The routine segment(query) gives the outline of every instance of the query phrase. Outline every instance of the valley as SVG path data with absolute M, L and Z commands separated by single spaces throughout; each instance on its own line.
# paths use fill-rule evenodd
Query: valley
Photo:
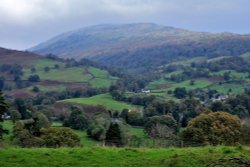
M 213 165 L 217 163 L 235 163 L 249 165 L 250 157 L 249 147 L 250 139 L 250 36 L 246 34 L 198 32 L 148 23 L 137 23 L 133 24 L 91 26 L 61 34 L 26 51 L 20 51 L 0 48 L 0 122 L 0 166 L 23 166 L 19 163 L 24 163 L 28 166 L 91 166 L 144 166 L 192 166 L 197 167 Z

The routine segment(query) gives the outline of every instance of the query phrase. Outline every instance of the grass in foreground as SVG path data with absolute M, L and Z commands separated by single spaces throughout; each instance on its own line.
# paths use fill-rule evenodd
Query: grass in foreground
M 81 166 L 92 167 L 140 167 L 203 167 L 221 158 L 236 157 L 241 157 L 250 161 L 250 151 L 245 149 L 220 146 L 222 147 L 210 147 L 188 148 L 149 149 L 141 148 L 143 149 L 121 148 L 71 148 L 49 149 L 48 148 L 20 149 L 13 148 L 0 150 L 0 166 L 9 167 L 17 166 L 20 167 L 41 167 L 45 166 L 56 167 L 69 167 Z

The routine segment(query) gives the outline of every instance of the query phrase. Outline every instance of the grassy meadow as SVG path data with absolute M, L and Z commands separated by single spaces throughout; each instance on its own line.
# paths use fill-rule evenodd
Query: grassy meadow
M 122 111 L 120 110 L 127 109 L 131 109 L 139 107 L 137 106 L 131 105 L 127 103 L 124 102 L 120 102 L 113 99 L 110 94 L 100 94 L 102 95 L 98 95 L 86 98 L 76 98 L 70 99 L 59 101 L 60 102 L 74 103 L 87 105 L 91 105 L 95 106 L 96 105 L 100 105 L 104 106 L 108 109 Z
M 49 167 L 75 167 L 79 166 L 94 167 L 118 167 L 116 166 L 125 167 L 164 167 L 203 167 L 222 158 L 224 159 L 234 157 L 240 157 L 250 161 L 250 150 L 245 148 L 231 147 L 219 146 L 221 147 L 208 147 L 186 148 L 149 149 L 145 148 L 131 149 L 133 148 L 107 148 L 103 147 L 85 148 L 62 148 L 58 149 L 40 148 L 22 149 L 16 148 L 0 149 L 0 166 L 7 167 Z

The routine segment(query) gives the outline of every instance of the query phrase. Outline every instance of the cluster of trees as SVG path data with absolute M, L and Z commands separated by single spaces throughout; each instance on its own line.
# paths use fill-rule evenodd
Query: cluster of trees
M 124 120 L 119 117 L 117 113 L 113 113 L 110 111 L 105 110 L 101 112 L 98 112 L 91 117 L 90 117 L 82 110 L 76 107 L 71 107 L 71 113 L 64 121 L 63 125 L 70 128 L 78 130 L 86 130 L 89 137 L 95 140 L 104 142 L 102 143 L 109 146 L 118 146 L 118 147 L 126 145 L 128 142 L 130 125 L 126 124 Z
M 7 64 L 4 64 L 0 65 L 0 72 L 9 75 L 14 82 L 17 88 L 21 88 L 27 85 L 29 83 L 23 82 L 22 82 L 21 78 L 23 74 L 23 70 L 21 66 L 14 64 L 16 65 Z M 13 88 L 12 87 L 12 86 L 8 84 L 7 84 L 6 80 L 4 76 L 0 76 L 0 89 L 8 90 Z
M 250 63 L 249 59 L 237 56 L 238 57 L 230 57 L 224 58 L 220 60 L 209 62 L 197 63 L 193 63 L 193 67 L 205 68 L 210 70 L 210 71 L 214 72 L 222 70 L 234 70 L 240 72 L 250 72 Z
M 22 120 L 16 121 L 16 122 L 13 129 L 13 141 L 17 144 L 22 147 L 51 147 L 55 148 L 62 147 L 72 147 L 81 146 L 79 137 L 74 132 L 74 131 L 69 128 L 62 128 L 50 127 L 50 123 L 47 117 L 43 114 L 39 112 L 37 112 L 29 119 Z
M 124 109 L 122 112 L 113 112 L 105 110 L 96 113 L 91 116 L 84 110 L 75 106 L 70 108 L 71 113 L 63 119 L 65 128 L 61 128 L 51 127 L 51 124 L 46 115 L 50 115 L 47 112 L 29 111 L 30 107 L 23 101 L 16 100 L 14 104 L 16 111 L 12 108 L 9 112 L 11 113 L 11 117 L 15 125 L 13 129 L 13 141 L 23 147 L 72 147 L 81 146 L 79 137 L 70 129 L 86 130 L 89 137 L 95 140 L 101 141 L 108 146 L 130 146 L 134 147 L 147 146 L 161 147 L 174 146 L 189 146 L 212 145 L 218 145 L 223 144 L 230 145 L 234 145 L 238 143 L 249 144 L 249 134 L 250 134 L 248 117 L 244 116 L 243 124 L 237 115 L 241 115 L 241 109 L 237 110 L 235 108 L 244 108 L 249 114 L 249 107 L 250 96 L 246 94 L 234 98 L 230 98 L 221 104 L 212 104 L 209 108 L 202 106 L 198 100 L 188 98 L 179 102 L 161 100 L 156 97 L 141 97 L 140 102 L 144 104 L 145 109 L 140 111 Z M 131 135 L 129 129 L 131 129 L 130 125 L 139 126 L 144 128 L 145 135 L 149 137 L 152 142 L 151 145 L 136 135 Z M 8 106 L 1 94 L 0 103 L 2 114 L 7 111 Z M 235 112 L 229 112 L 228 108 Z
M 209 70 L 205 68 L 196 68 L 190 67 L 183 66 L 179 67 L 182 72 L 180 73 L 175 74 L 171 74 L 169 78 L 164 78 L 167 80 L 173 81 L 176 82 L 180 82 L 191 79 L 206 77 L 209 77 Z

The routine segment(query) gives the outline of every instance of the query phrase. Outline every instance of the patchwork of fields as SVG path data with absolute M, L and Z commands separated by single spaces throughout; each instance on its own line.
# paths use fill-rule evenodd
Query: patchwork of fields
M 151 94 L 156 95 L 162 96 L 167 99 L 177 100 L 172 95 L 167 92 L 173 91 L 177 88 L 186 88 L 187 91 L 192 90 L 200 89 L 205 90 L 214 90 L 220 93 L 226 95 L 228 94 L 233 95 L 237 95 L 245 92 L 246 85 L 250 85 L 250 74 L 246 72 L 238 72 L 234 70 L 221 70 L 217 72 L 209 72 L 209 77 L 203 78 L 196 78 L 191 80 L 189 79 L 183 81 L 177 82 L 173 81 L 170 79 L 172 75 L 179 75 L 184 71 L 178 69 L 174 71 L 169 73 L 163 73 L 163 77 L 157 80 L 150 82 L 146 88 L 151 91 Z M 201 63 L 205 61 L 209 62 L 213 62 L 221 60 L 226 56 L 220 56 L 222 57 L 213 58 L 209 59 L 202 57 L 191 58 L 187 60 L 185 60 L 174 62 L 165 66 L 159 67 L 159 70 L 170 65 L 180 65 L 190 67 L 192 63 Z M 224 79 L 224 73 L 228 73 L 231 79 L 228 81 Z M 250 54 L 247 54 L 239 56 L 245 59 L 249 59 Z
M 83 66 L 85 67 L 77 66 L 71 66 L 67 67 L 67 64 L 63 62 L 50 59 L 46 58 L 35 58 L 28 61 L 30 62 L 26 61 L 26 63 L 23 67 L 23 71 L 22 80 L 28 80 L 30 76 L 39 75 L 40 81 L 32 84 L 31 86 L 21 89 L 8 92 L 8 96 L 9 95 L 13 97 L 26 96 L 32 96 L 35 94 L 32 90 L 34 86 L 37 86 L 41 92 L 56 91 L 61 91 L 67 89 L 84 89 L 88 87 L 97 88 L 107 88 L 119 79 L 110 75 L 107 71 L 93 67 L 89 66 Z M 9 62 L 4 62 L 7 64 Z M 47 71 L 45 70 L 47 67 Z

